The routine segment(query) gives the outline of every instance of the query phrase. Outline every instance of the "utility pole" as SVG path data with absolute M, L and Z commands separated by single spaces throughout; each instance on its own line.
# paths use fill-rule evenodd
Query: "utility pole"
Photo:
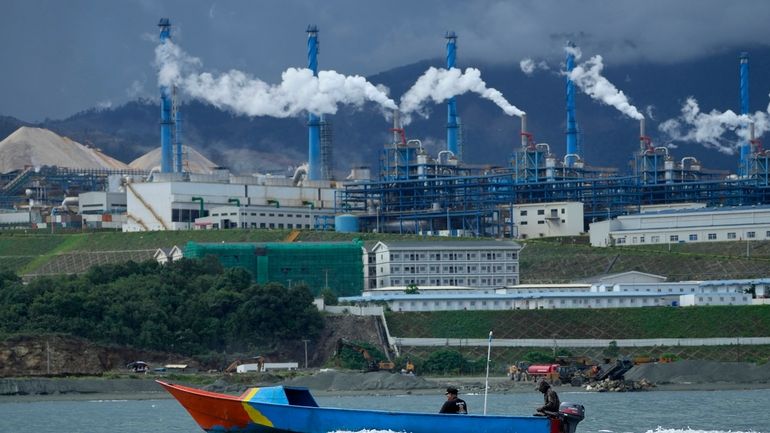
M 305 361 L 304 365 L 306 370 L 308 367 L 308 351 L 307 346 L 309 341 L 310 340 L 306 339 L 301 340 L 304 342 L 305 357 Z

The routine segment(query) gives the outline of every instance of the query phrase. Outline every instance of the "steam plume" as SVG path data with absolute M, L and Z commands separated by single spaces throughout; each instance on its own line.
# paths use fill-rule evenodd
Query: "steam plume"
M 627 116 L 633 119 L 640 120 L 644 117 L 634 106 L 630 104 L 626 95 L 605 78 L 601 74 L 603 67 L 603 59 L 599 54 L 581 64 L 576 66 L 568 75 L 571 80 L 585 93 L 591 97 L 607 105 L 614 107 Z M 579 52 L 576 47 L 569 49 Z
M 431 100 L 436 103 L 440 103 L 452 97 L 469 92 L 474 92 L 498 105 L 506 114 L 513 116 L 520 116 L 525 113 L 508 102 L 499 91 L 493 88 L 488 88 L 482 79 L 480 71 L 474 68 L 467 68 L 464 73 L 459 69 L 455 68 L 447 69 L 430 67 L 401 98 L 400 109 L 404 115 L 403 124 L 407 125 L 411 120 L 410 113 L 416 112 L 424 117 L 428 117 L 423 107 L 427 100 Z
M 361 106 L 368 101 L 374 102 L 384 109 L 393 110 L 397 108 L 396 103 L 387 96 L 387 89 L 382 86 L 375 86 L 360 76 L 346 76 L 333 71 L 320 71 L 316 78 L 310 69 L 290 68 L 282 73 L 282 82 L 274 86 L 237 70 L 233 70 L 216 76 L 210 73 L 202 73 L 196 72 L 202 64 L 200 60 L 187 54 L 180 47 L 168 41 L 156 47 L 156 63 L 159 68 L 158 80 L 161 86 L 176 86 L 192 97 L 206 101 L 220 108 L 226 108 L 240 114 L 255 116 L 290 117 L 306 112 L 317 114 L 335 114 L 340 104 Z
M 546 70 L 546 71 L 551 69 L 545 61 L 537 62 L 530 58 L 526 58 L 521 60 L 519 66 L 522 71 L 525 75 L 532 76 L 537 69 Z
M 687 142 L 696 142 L 702 144 L 706 147 L 715 149 L 726 154 L 734 154 L 738 149 L 740 143 L 750 140 L 748 126 L 753 122 L 755 126 L 755 135 L 759 136 L 766 132 L 770 129 L 770 116 L 765 112 L 758 111 L 750 115 L 740 115 L 730 110 L 722 112 L 714 110 L 708 113 L 701 111 L 696 98 L 690 97 L 686 101 L 683 106 L 679 117 L 665 121 L 659 125 L 659 130 L 666 134 L 671 140 Z M 729 132 L 735 133 L 739 141 L 724 136 Z M 767 110 L 770 112 L 770 105 Z

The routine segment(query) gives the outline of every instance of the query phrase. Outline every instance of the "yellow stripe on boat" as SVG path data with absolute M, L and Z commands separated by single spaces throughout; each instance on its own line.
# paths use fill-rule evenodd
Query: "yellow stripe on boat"
M 273 423 L 260 412 L 249 404 L 249 401 L 259 392 L 260 388 L 252 388 L 244 398 L 241 404 L 251 420 L 256 424 L 271 427 L 273 427 Z

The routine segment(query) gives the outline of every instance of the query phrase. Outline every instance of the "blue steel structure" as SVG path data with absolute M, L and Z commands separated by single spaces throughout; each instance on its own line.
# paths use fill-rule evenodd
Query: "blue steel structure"
M 682 202 L 700 202 L 712 206 L 735 206 L 760 204 L 770 202 L 770 152 L 763 152 L 758 140 L 750 140 L 753 152 L 747 161 L 752 166 L 751 175 L 724 179 L 724 173 L 704 171 L 699 161 L 688 155 L 677 162 L 666 147 L 655 147 L 645 131 L 645 119 L 640 120 L 639 147 L 633 155 L 633 173 L 621 176 L 616 169 L 588 167 L 582 160 L 574 104 L 574 86 L 567 80 L 566 92 L 567 126 L 567 153 L 563 159 L 556 157 L 547 144 L 537 144 L 527 126 L 527 116 L 521 116 L 521 147 L 512 155 L 509 166 L 495 169 L 481 169 L 468 166 L 452 158 L 431 158 L 418 140 L 408 140 L 398 121 L 398 114 L 394 115 L 393 143 L 386 145 L 380 161 L 380 177 L 377 181 L 346 184 L 338 197 L 338 206 L 345 211 L 359 215 L 362 231 L 376 229 L 406 233 L 433 233 L 446 230 L 452 233 L 459 231 L 488 236 L 514 236 L 514 204 L 562 201 L 578 201 L 584 204 L 585 223 L 639 211 L 641 206 Z M 447 33 L 447 60 L 454 59 L 454 34 Z M 450 133 L 456 114 L 451 104 L 448 108 L 448 145 L 452 142 Z M 574 68 L 574 56 L 567 55 L 567 70 Z M 747 90 L 747 83 L 741 87 Z
M 168 173 L 173 171 L 173 153 L 171 139 L 172 113 L 172 100 L 168 86 L 160 86 L 161 107 L 161 121 L 160 125 L 161 143 L 161 172 Z M 171 26 L 169 18 L 161 18 L 158 25 L 160 28 L 160 41 L 162 45 L 170 39 L 170 32 Z
M 460 160 L 462 159 L 458 152 L 458 125 L 456 101 L 455 97 L 450 97 L 447 103 L 447 149 Z M 446 65 L 447 69 L 451 69 L 455 67 L 457 45 L 456 47 L 457 35 L 452 31 L 446 33 L 445 37 L 446 41 Z
M 307 176 L 309 180 L 322 180 L 322 175 L 320 140 L 321 117 L 313 113 L 308 113 L 308 174 Z M 318 76 L 318 65 L 317 61 L 318 51 L 318 30 L 317 26 L 309 25 L 306 31 L 308 36 L 307 43 L 308 69 L 312 70 L 314 76 Z
M 566 60 L 566 70 L 567 74 L 566 79 L 566 112 L 567 116 L 566 141 L 566 150 L 565 163 L 567 167 L 573 167 L 576 160 L 582 157 L 578 148 L 578 135 L 577 124 L 575 114 L 575 102 L 574 98 L 575 94 L 574 83 L 569 77 L 569 73 L 574 69 L 575 58 L 574 53 L 575 44 L 569 41 Z
M 742 52 L 739 57 L 740 93 L 740 114 L 745 115 L 749 115 L 749 57 L 747 52 Z M 750 170 L 750 160 L 752 156 L 751 145 L 749 142 L 742 142 L 740 145 L 740 156 L 739 173 L 741 177 L 748 177 Z

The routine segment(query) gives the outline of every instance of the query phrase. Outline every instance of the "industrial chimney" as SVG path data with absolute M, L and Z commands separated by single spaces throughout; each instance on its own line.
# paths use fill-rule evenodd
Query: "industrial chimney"
M 566 141 L 566 154 L 565 163 L 567 167 L 572 167 L 574 163 L 580 156 L 578 151 L 577 128 L 575 113 L 574 86 L 573 81 L 569 78 L 569 74 L 574 68 L 575 59 L 574 52 L 575 44 L 571 42 L 567 42 L 566 73 L 566 106 L 567 118 Z
M 745 115 L 749 115 L 749 57 L 747 52 L 743 52 L 739 55 L 740 81 L 740 114 Z M 751 144 L 747 142 L 743 142 L 740 146 L 740 154 L 739 171 L 740 176 L 745 177 L 749 176 L 749 171 L 751 155 Z
M 172 99 L 169 90 L 167 86 L 160 86 L 161 107 L 161 120 L 160 124 L 161 144 L 161 173 L 168 173 L 173 171 L 173 152 L 171 140 L 172 112 Z M 169 18 L 161 18 L 158 25 L 160 28 L 160 42 L 163 44 L 170 39 L 170 30 L 171 26 Z
M 458 127 L 456 103 L 455 97 L 451 97 L 447 103 L 447 150 L 457 157 L 458 157 Z M 447 40 L 446 47 L 446 65 L 447 69 L 455 68 L 456 54 L 456 47 L 457 35 L 452 31 L 446 32 L 445 39 Z
M 308 172 L 307 176 L 308 180 L 320 180 L 322 176 L 320 141 L 320 124 L 321 120 L 319 116 L 313 113 L 308 113 Z M 308 36 L 307 43 L 308 69 L 312 70 L 314 76 L 318 76 L 318 65 L 317 61 L 318 49 L 318 28 L 314 25 L 309 25 L 306 31 Z

